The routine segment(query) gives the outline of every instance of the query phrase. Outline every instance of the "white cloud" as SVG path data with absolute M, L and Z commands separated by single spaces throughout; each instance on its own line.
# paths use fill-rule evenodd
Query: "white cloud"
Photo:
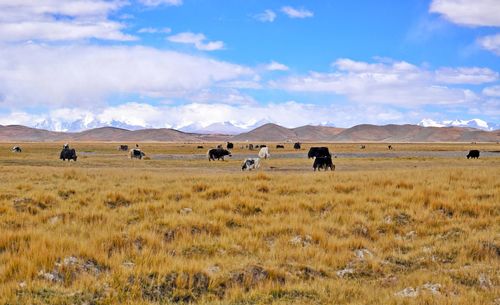
M 290 91 L 307 92 L 327 92 L 346 96 L 353 101 L 364 103 L 389 104 L 402 107 L 412 107 L 420 105 L 457 104 L 474 101 L 478 99 L 475 93 L 468 89 L 452 88 L 445 86 L 436 80 L 435 73 L 406 62 L 378 63 L 371 63 L 355 61 L 348 59 L 339 59 L 333 64 L 335 71 L 328 73 L 311 72 L 307 75 L 290 77 L 270 82 L 272 87 Z
M 128 3 L 124 1 L 84 0 L 77 0 L 73 1 L 57 0 L 24 1 L 18 0 L 7 1 L 3 0 L 0 4 L 0 41 L 19 41 L 36 40 L 53 41 L 76 40 L 92 38 L 98 39 L 124 41 L 132 40 L 135 38 L 122 32 L 125 25 L 108 19 L 108 15 L 124 6 Z
M 314 13 L 310 11 L 303 8 L 294 8 L 290 6 L 285 6 L 281 8 L 281 11 L 289 17 L 292 18 L 304 18 L 313 17 L 314 15 Z
M 500 99 L 500 85 L 496 85 L 496 86 L 487 87 L 482 90 L 483 95 L 493 97 L 499 97 Z M 500 107 L 500 104 L 499 105 Z
M 273 10 L 267 9 L 264 12 L 257 14 L 253 17 L 259 21 L 264 22 L 272 22 L 276 19 L 277 15 L 276 14 Z
M 220 82 L 250 79 L 255 75 L 251 68 L 203 57 L 145 47 L 81 46 L 44 46 L 33 44 L 0 48 L 0 105 L 16 106 L 22 103 L 25 107 L 39 105 L 100 104 L 109 96 L 115 94 L 136 94 L 152 97 L 182 97 L 192 92 L 213 86 Z
M 275 61 L 271 61 L 266 67 L 267 70 L 272 71 L 288 71 L 289 69 L 289 67 L 285 65 Z
M 158 33 L 170 33 L 171 31 L 171 29 L 167 27 L 165 28 L 161 28 L 145 27 L 147 28 L 142 28 L 137 31 L 139 33 L 155 34 Z
M 157 6 L 161 5 L 174 6 L 178 6 L 182 5 L 183 1 L 181 0 L 139 0 L 139 2 L 146 6 Z
M 7 41 L 17 41 L 40 40 L 50 41 L 73 40 L 79 40 L 89 38 L 108 40 L 127 41 L 135 40 L 137 38 L 122 33 L 121 30 L 124 26 L 120 23 L 112 22 L 82 23 L 74 22 L 27 22 L 4 24 L 0 24 L 0 40 Z
M 468 68 L 464 67 L 458 68 L 441 68 L 436 71 L 436 79 L 438 82 L 452 84 L 479 84 L 493 82 L 499 79 L 499 73 L 492 70 L 488 68 L 482 68 L 472 67 Z
M 224 48 L 224 43 L 221 41 L 211 41 L 205 42 L 206 38 L 204 34 L 198 33 L 187 32 L 183 32 L 178 34 L 167 37 L 169 41 L 177 43 L 189 44 L 193 44 L 197 49 L 205 51 L 212 51 L 219 50 Z
M 500 56 L 500 34 L 495 34 L 497 35 L 491 35 L 483 37 L 478 40 L 480 46 L 485 49 L 490 51 Z
M 430 6 L 429 11 L 433 13 L 437 13 L 443 15 L 448 20 L 457 24 L 469 26 L 500 26 L 500 1 L 496 0 L 433 0 Z

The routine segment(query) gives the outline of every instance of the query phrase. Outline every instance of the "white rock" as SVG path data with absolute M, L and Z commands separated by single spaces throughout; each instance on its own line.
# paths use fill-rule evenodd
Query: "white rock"
M 427 290 L 433 294 L 436 295 L 440 294 L 440 292 L 441 284 L 433 283 L 426 283 L 420 287 L 423 289 L 425 289 Z
M 122 266 L 129 268 L 133 268 L 135 265 L 136 264 L 130 261 L 126 261 L 122 263 Z
M 180 214 L 185 215 L 192 213 L 194 211 L 191 208 L 185 207 L 186 208 L 182 208 L 179 212 Z
M 311 244 L 313 241 L 312 237 L 309 235 L 300 236 L 302 235 L 297 235 L 290 239 L 290 243 L 293 245 L 298 246 L 303 246 L 305 247 Z
M 213 274 L 220 272 L 221 268 L 219 266 L 215 265 L 211 266 L 209 266 L 206 270 L 208 273 Z
M 342 278 L 347 275 L 354 274 L 354 269 L 350 268 L 346 268 L 341 270 L 340 270 L 336 272 L 337 276 L 340 276 L 338 277 Z
M 402 297 L 409 297 L 414 298 L 418 296 L 419 292 L 418 288 L 408 287 L 404 289 L 396 293 L 395 292 L 395 296 Z
M 354 251 L 356 257 L 360 260 L 364 260 L 365 258 L 366 257 L 373 258 L 373 254 L 367 249 L 358 249 Z
M 482 272 L 479 276 L 479 284 L 482 289 L 489 289 L 493 286 L 491 281 L 487 275 L 483 273 Z

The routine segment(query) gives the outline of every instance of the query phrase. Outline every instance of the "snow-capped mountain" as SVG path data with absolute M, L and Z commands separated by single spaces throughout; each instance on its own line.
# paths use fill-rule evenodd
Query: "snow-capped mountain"
M 331 127 L 336 127 L 336 126 L 333 122 L 327 121 L 326 122 L 322 122 L 318 124 L 315 124 L 316 126 Z M 314 124 L 310 124 L 313 125 L 314 125 Z
M 236 135 L 241 133 L 246 132 L 271 122 L 272 121 L 266 120 L 259 120 L 261 121 L 243 123 L 241 122 L 228 122 L 230 121 L 222 122 L 218 122 L 205 126 L 198 123 L 194 123 L 180 127 L 176 128 L 181 131 L 192 133 L 207 134 L 219 134 Z
M 233 135 L 241 133 L 246 131 L 246 129 L 239 127 L 235 125 L 230 122 L 221 122 L 219 123 L 214 123 L 204 127 L 199 124 L 195 123 L 179 128 L 180 132 L 181 131 L 192 133 L 207 134 L 224 134 Z
M 474 128 L 489 131 L 500 129 L 500 123 L 489 123 L 483 120 L 475 118 L 477 119 L 465 120 L 445 120 L 440 122 L 430 119 L 424 119 L 418 123 L 419 126 L 428 127 L 463 127 Z
M 136 130 L 141 129 L 148 128 L 148 126 L 142 126 L 132 125 L 122 122 L 114 120 L 110 122 L 105 122 L 99 121 L 95 119 L 78 119 L 73 121 L 69 121 L 55 120 L 49 118 L 37 122 L 31 127 L 53 131 L 70 132 L 77 132 L 89 129 L 97 128 L 102 127 L 113 127 L 126 129 L 131 130 Z

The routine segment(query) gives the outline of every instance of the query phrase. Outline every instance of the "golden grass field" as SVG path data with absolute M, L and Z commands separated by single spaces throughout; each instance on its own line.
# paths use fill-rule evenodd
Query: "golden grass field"
M 169 304 L 174 303 L 227 304 L 500 304 L 500 153 L 467 161 L 466 151 L 475 148 L 485 151 L 500 151 L 499 144 L 394 144 L 394 157 L 335 158 L 336 172 L 313 172 L 311 159 L 294 157 L 265 159 L 259 171 L 241 172 L 240 160 L 209 162 L 205 158 L 191 159 L 190 154 L 205 154 L 211 143 L 200 150 L 193 144 L 140 143 L 150 160 L 131 160 L 115 147 L 120 143 L 72 143 L 79 155 L 77 163 L 59 161 L 61 143 L 0 143 L 0 304 Z M 458 157 L 397 156 L 400 151 L 409 153 L 427 151 L 464 151 Z M 333 152 L 360 152 L 358 144 L 327 144 Z M 387 152 L 387 144 L 368 144 L 363 153 Z M 252 153 L 235 143 L 234 155 Z M 9 152 L 14 144 L 22 145 L 23 153 Z M 173 153 L 177 158 L 154 158 Z M 294 153 L 289 144 L 283 154 Z M 302 153 L 307 153 L 308 145 L 304 145 Z M 277 152 L 271 145 L 271 156 Z

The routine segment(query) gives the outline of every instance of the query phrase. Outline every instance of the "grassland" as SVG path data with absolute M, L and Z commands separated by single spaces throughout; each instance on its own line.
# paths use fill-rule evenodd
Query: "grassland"
M 59 144 L 20 143 L 24 151 L 19 154 L 9 152 L 12 142 L 0 146 L 0 304 L 164 304 L 190 302 L 201 304 L 500 304 L 500 154 L 469 161 L 463 157 L 390 157 L 336 158 L 336 172 L 311 172 L 311 161 L 306 158 L 274 158 L 264 161 L 260 171 L 240 172 L 240 160 L 212 162 L 187 156 L 206 153 L 192 144 L 141 143 L 142 148 L 152 160 L 130 160 L 111 143 L 74 143 L 80 156 L 76 164 L 58 160 Z M 395 151 L 467 151 L 472 144 L 395 144 Z M 329 144 L 334 152 L 359 152 L 358 144 Z M 385 144 L 368 144 L 365 153 L 387 152 Z M 499 151 L 499 144 L 475 144 L 479 150 Z M 235 155 L 248 152 L 236 144 Z M 179 157 L 167 159 L 160 157 L 169 153 Z M 287 147 L 283 154 L 293 154 L 293 150 Z

